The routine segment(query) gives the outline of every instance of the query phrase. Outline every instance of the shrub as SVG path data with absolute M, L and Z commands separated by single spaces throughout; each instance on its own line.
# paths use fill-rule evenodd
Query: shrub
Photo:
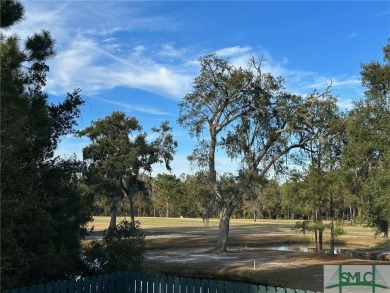
M 140 271 L 142 268 L 143 254 L 145 250 L 144 239 L 144 234 L 140 227 L 140 223 L 137 221 L 133 227 L 130 222 L 123 220 L 115 227 L 117 229 L 105 230 L 103 239 L 97 239 L 93 240 L 84 246 L 84 251 L 83 260 L 92 274 L 101 274 L 122 271 Z

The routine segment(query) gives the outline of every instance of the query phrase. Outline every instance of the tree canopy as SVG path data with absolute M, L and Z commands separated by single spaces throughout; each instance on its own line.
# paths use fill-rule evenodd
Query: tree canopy
M 164 162 L 168 170 L 170 170 L 170 164 L 177 144 L 173 139 L 168 122 L 164 121 L 159 128 L 153 128 L 153 132 L 157 133 L 157 138 L 151 142 L 147 142 L 147 134 L 140 132 L 142 128 L 135 117 L 128 117 L 122 112 L 114 112 L 108 117 L 94 121 L 92 125 L 77 133 L 81 136 L 85 135 L 92 141 L 91 144 L 83 149 L 83 159 L 88 161 L 88 167 L 91 174 L 97 174 L 97 179 L 99 186 L 103 183 L 108 184 L 108 189 L 114 190 L 116 187 L 123 194 L 111 193 L 114 199 L 112 218 L 110 225 L 111 230 L 116 228 L 116 213 L 117 205 L 123 196 L 129 198 L 130 206 L 131 224 L 135 226 L 134 196 L 137 191 L 143 189 L 143 182 L 140 178 L 141 172 L 151 172 L 153 164 Z
M 361 69 L 362 85 L 367 88 L 364 99 L 355 103 L 353 108 L 349 115 L 347 123 L 347 131 L 348 143 L 343 154 L 344 163 L 350 174 L 349 178 L 352 185 L 352 189 L 359 199 L 362 208 L 361 213 L 362 218 L 365 223 L 377 229 L 378 232 L 388 235 L 390 219 L 390 201 L 389 197 L 390 187 L 390 179 L 388 171 L 390 167 L 390 47 L 390 39 L 388 43 L 383 49 L 384 60 L 383 64 L 377 61 L 362 64 Z

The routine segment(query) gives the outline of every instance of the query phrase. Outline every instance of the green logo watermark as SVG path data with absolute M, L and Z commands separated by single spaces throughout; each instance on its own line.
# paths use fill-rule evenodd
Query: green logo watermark
M 356 292 L 363 293 L 361 292 L 374 293 L 390 293 L 390 265 L 324 265 L 324 293 L 331 293 Z

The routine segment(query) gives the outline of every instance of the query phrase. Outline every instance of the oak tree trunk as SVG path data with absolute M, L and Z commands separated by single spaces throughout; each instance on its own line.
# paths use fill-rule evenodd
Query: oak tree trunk
M 230 216 L 227 207 L 223 207 L 220 212 L 219 219 L 219 229 L 218 233 L 217 250 L 221 252 L 226 252 L 227 250 L 227 246 L 229 233 L 230 223 Z
M 216 250 L 220 252 L 227 252 L 227 247 L 229 234 L 230 224 L 230 219 L 235 208 L 237 204 L 233 199 L 233 202 L 228 203 L 230 204 L 225 204 L 221 207 L 219 215 L 219 223 L 218 238 Z
M 117 225 L 116 223 L 118 207 L 120 203 L 120 198 L 121 197 L 117 196 L 113 198 L 110 214 L 110 221 L 109 225 L 108 230 L 115 230 Z

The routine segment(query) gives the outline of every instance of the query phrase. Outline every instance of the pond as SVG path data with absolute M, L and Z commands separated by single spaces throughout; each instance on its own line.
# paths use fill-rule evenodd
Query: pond
M 316 248 L 314 247 L 308 247 L 307 245 L 301 244 L 283 244 L 281 245 L 269 246 L 265 248 L 267 249 L 281 251 L 306 252 L 304 253 L 316 252 Z M 335 248 L 334 250 L 334 254 L 337 254 L 342 255 L 348 257 L 352 257 L 352 251 L 357 247 L 344 247 L 340 248 Z M 327 248 L 323 248 L 323 253 L 331 253 L 331 249 Z

